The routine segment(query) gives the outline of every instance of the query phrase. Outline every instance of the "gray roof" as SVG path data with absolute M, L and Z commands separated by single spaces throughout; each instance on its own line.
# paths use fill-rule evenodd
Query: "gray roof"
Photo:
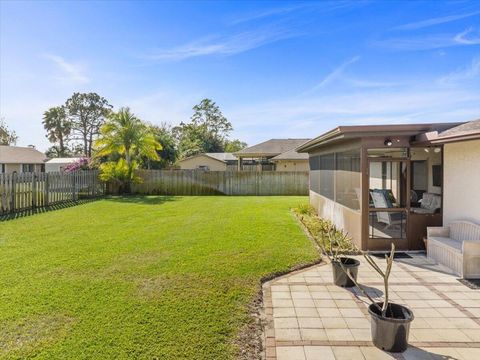
M 292 149 L 274 157 L 271 159 L 272 161 L 283 160 L 308 160 L 310 156 L 306 153 L 299 153 L 294 149 Z
M 438 133 L 437 138 L 431 140 L 434 142 L 438 141 L 441 142 L 460 140 L 473 139 L 480 138 L 480 118 L 451 128 L 447 130 Z
M 45 154 L 31 147 L 26 147 L 10 146 L 0 145 L 0 163 L 9 164 L 42 164 L 47 158 Z
M 276 156 L 286 152 L 290 150 L 294 149 L 299 146 L 310 140 L 311 139 L 272 139 L 243 149 L 235 153 L 235 155 L 249 156 Z
M 205 153 L 204 155 L 208 156 L 221 161 L 235 161 L 238 159 L 231 153 Z
M 200 153 L 184 159 L 180 160 L 180 162 L 202 156 L 206 156 L 218 161 L 225 163 L 228 161 L 235 161 L 238 159 L 231 153 Z

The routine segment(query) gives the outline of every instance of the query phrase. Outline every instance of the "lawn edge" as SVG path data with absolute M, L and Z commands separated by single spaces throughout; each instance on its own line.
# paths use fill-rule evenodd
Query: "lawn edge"
M 238 360 L 249 360 L 256 359 L 261 360 L 266 359 L 266 338 L 267 316 L 264 310 L 264 285 L 270 282 L 319 264 L 323 262 L 322 256 L 312 261 L 305 263 L 296 264 L 285 270 L 273 272 L 262 277 L 259 282 L 259 287 L 255 295 L 247 307 L 249 319 L 246 324 L 242 327 L 233 343 L 238 347 Z M 290 209 L 290 214 L 294 219 L 310 242 L 314 245 L 315 250 L 319 251 L 319 247 L 311 234 L 305 225 L 300 220 L 293 210 L 294 209 Z

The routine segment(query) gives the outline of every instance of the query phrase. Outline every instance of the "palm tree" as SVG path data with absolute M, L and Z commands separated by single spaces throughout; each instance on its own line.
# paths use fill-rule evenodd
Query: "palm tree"
M 133 114 L 128 107 L 122 108 L 117 112 L 112 112 L 107 119 L 106 123 L 100 128 L 100 137 L 95 143 L 96 153 L 95 158 L 104 158 L 115 159 L 118 161 L 110 161 L 104 164 L 102 171 L 104 180 L 110 180 L 114 179 L 124 183 L 126 192 L 130 192 L 131 183 L 135 181 L 135 172 L 139 159 L 144 158 L 154 160 L 159 160 L 157 150 L 161 150 L 161 145 L 156 141 L 154 136 L 149 127 Z
M 43 120 L 43 124 L 46 131 L 47 129 L 47 137 L 50 142 L 59 144 L 57 148 L 58 150 L 58 157 L 65 156 L 67 151 L 66 145 L 67 141 L 72 129 L 72 125 L 67 116 L 65 108 L 62 105 L 57 107 L 53 107 L 48 110 L 44 113 Z

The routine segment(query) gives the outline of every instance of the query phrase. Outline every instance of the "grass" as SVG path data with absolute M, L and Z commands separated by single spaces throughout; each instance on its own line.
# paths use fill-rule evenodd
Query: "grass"
M 259 290 L 260 280 L 263 276 L 288 269 L 297 264 L 313 261 L 318 256 L 290 212 L 290 208 L 307 199 L 303 197 L 156 197 L 110 198 L 73 207 L 0 223 L 0 358 L 77 359 L 230 359 L 238 355 L 235 340 L 241 328 L 249 322 L 248 307 Z

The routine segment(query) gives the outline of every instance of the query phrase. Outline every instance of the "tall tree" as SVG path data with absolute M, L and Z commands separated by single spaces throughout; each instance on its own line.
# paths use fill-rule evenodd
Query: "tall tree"
M 228 152 L 233 153 L 241 150 L 242 149 L 247 147 L 247 143 L 241 141 L 237 139 L 233 139 L 235 140 L 226 140 L 225 145 L 225 152 Z
M 159 150 L 156 151 L 159 156 L 160 160 L 153 160 L 145 159 L 143 162 L 145 167 L 151 169 L 163 169 L 173 165 L 176 161 L 178 156 L 178 152 L 176 148 L 175 139 L 173 135 L 172 130 L 170 126 L 164 123 L 163 122 L 160 126 L 156 125 L 149 125 L 156 141 L 163 147 Z
M 230 133 L 233 129 L 232 125 L 222 113 L 218 106 L 210 99 L 204 99 L 198 104 L 193 107 L 194 113 L 189 123 L 182 123 L 173 129 L 176 136 L 180 153 L 182 158 L 205 152 L 223 152 L 225 148 L 225 143 Z
M 50 153 L 56 153 L 56 157 L 63 157 L 69 154 L 67 143 L 72 130 L 72 122 L 68 118 L 64 105 L 51 108 L 44 113 L 43 122 L 44 127 L 47 132 L 46 136 L 48 140 L 56 145 L 52 147 Z
M 144 158 L 158 161 L 159 157 L 157 151 L 161 149 L 161 145 L 156 140 L 149 126 L 136 117 L 128 108 L 121 108 L 118 112 L 110 114 L 107 120 L 100 130 L 100 136 L 95 143 L 96 153 L 95 158 L 110 158 L 111 160 L 101 165 L 102 177 L 105 180 L 116 180 L 120 182 L 124 185 L 124 191 L 130 192 L 131 183 L 137 180 L 135 175 L 135 171 L 138 167 L 139 162 Z
M 18 138 L 18 137 L 15 131 L 9 129 L 4 118 L 0 118 L 0 145 L 16 145 Z
M 72 97 L 67 100 L 65 105 L 69 118 L 72 123 L 72 132 L 83 144 L 84 155 L 88 157 L 92 157 L 92 146 L 95 139 L 99 133 L 101 127 L 105 122 L 105 120 L 111 111 L 112 107 L 106 99 L 95 93 L 74 93 Z

